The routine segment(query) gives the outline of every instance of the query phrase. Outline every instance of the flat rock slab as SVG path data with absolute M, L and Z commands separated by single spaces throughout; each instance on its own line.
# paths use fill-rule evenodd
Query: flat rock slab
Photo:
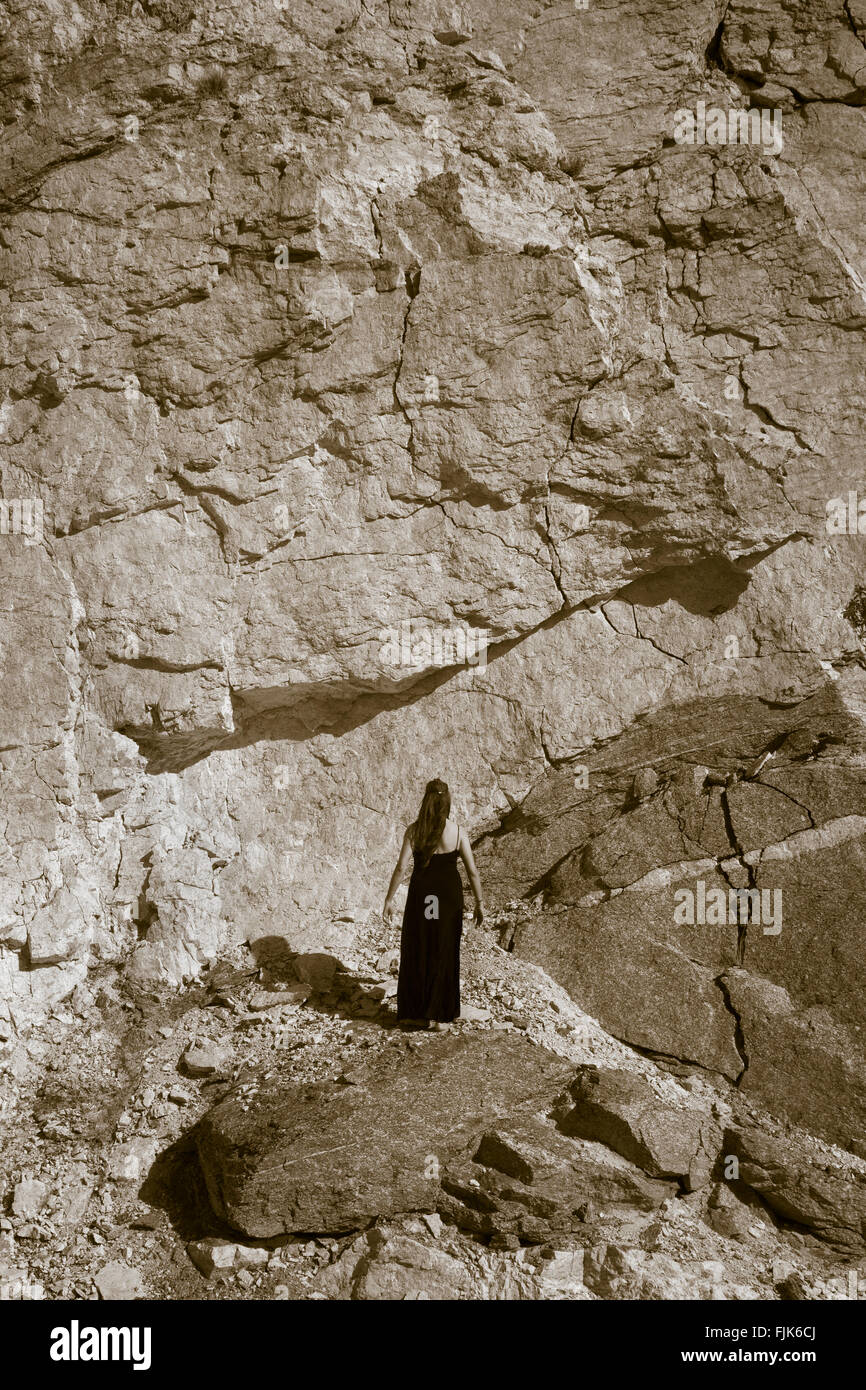
M 14 1215 L 31 1218 L 37 1215 L 45 1203 L 48 1193 L 47 1185 L 37 1179 L 23 1179 L 15 1185 L 12 1203 L 12 1211 Z
M 285 1005 L 299 1005 L 305 1002 L 313 992 L 312 986 L 304 982 L 281 990 L 264 990 L 258 991 L 252 995 L 249 1001 L 249 1008 L 253 1011 L 261 1011 Z
M 519 1035 L 477 1034 L 436 1036 L 412 1051 L 390 1050 L 353 1070 L 353 1086 L 325 1083 L 289 1086 L 277 1079 L 265 1082 L 247 1110 L 232 1096 L 220 1103 L 204 1118 L 197 1132 L 198 1152 L 213 1207 L 221 1218 L 245 1234 L 261 1238 L 288 1232 L 341 1232 L 360 1228 L 376 1218 L 413 1210 L 434 1211 L 439 1199 L 441 1166 L 464 1153 L 496 1119 L 549 1106 L 573 1073 L 573 1067 Z

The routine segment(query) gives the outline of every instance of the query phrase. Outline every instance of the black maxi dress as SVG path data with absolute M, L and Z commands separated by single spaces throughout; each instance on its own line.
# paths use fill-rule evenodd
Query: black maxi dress
M 463 886 L 457 865 L 458 848 L 451 851 L 432 855 L 425 867 L 420 867 L 418 851 L 413 852 L 415 862 L 409 885 L 402 926 L 397 1001 L 397 1019 L 425 1019 L 449 1023 L 460 1016 L 460 946 L 463 911 Z

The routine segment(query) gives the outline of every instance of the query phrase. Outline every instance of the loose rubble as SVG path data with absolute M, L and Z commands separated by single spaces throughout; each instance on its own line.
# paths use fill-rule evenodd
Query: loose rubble
M 279 966 L 257 967 L 244 946 L 225 956 L 202 981 L 178 992 L 140 995 L 106 971 L 83 1017 L 60 1005 L 47 1029 L 4 1044 L 0 1094 L 9 1137 L 4 1156 L 5 1215 L 0 1218 L 0 1280 L 10 1297 L 335 1298 L 782 1298 L 800 1281 L 809 1298 L 844 1298 L 865 1264 L 849 1224 L 837 1241 L 852 1189 L 866 1180 L 866 1162 L 789 1126 L 775 1128 L 727 1083 L 699 1070 L 677 1077 L 612 1038 L 539 969 L 496 944 L 516 918 L 538 909 L 515 903 L 494 913 L 485 929 L 466 927 L 463 952 L 466 1017 L 448 1034 L 403 1033 L 396 1026 L 392 970 L 397 929 L 370 922 L 358 930 L 352 961 L 335 960 L 304 999 L 253 1009 L 273 972 L 292 978 L 294 955 L 284 943 Z M 343 1214 L 328 1231 L 327 1208 L 318 1234 L 278 1230 L 252 1238 L 224 1225 L 209 1200 L 195 1150 L 203 1122 L 229 1104 L 239 1124 L 253 1121 L 264 1096 L 286 1099 L 305 1086 L 339 1097 L 363 1091 L 371 1074 L 398 1075 L 407 1058 L 411 1076 L 442 1048 L 465 1049 L 501 1069 L 505 1111 L 482 1122 L 472 1151 L 442 1156 L 437 1196 L 427 1209 L 374 1213 L 371 1230 L 354 1234 Z M 530 1096 L 522 1118 L 509 1113 L 535 1048 L 558 1103 L 540 1120 Z M 694 1170 L 695 1156 L 715 1145 L 742 1154 L 739 1182 Z M 798 1198 L 780 1155 L 794 1146 L 824 1179 Z M 186 1061 L 201 1050 L 220 1061 L 192 1077 Z M 507 1062 L 513 1049 L 529 1049 L 521 1069 Z M 410 1183 L 408 1205 L 420 1201 Z

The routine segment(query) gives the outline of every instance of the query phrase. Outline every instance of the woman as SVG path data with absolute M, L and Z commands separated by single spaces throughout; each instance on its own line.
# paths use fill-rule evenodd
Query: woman
M 411 860 L 414 864 L 403 916 L 397 1002 L 398 1021 L 402 1024 L 427 1022 L 428 1027 L 439 1030 L 459 1017 L 459 959 L 463 909 L 463 886 L 457 866 L 458 853 L 466 867 L 476 902 L 474 921 L 478 926 L 484 921 L 479 878 L 468 837 L 450 817 L 451 800 L 448 785 L 437 778 L 427 783 L 417 819 L 405 831 L 400 856 L 390 880 L 382 918 L 389 926 L 393 918 L 392 901 L 398 885 Z

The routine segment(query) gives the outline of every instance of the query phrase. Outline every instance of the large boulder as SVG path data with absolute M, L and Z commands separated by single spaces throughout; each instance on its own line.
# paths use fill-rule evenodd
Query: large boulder
M 472 1034 L 431 1039 L 416 1049 L 392 1048 L 352 1071 L 352 1085 L 335 1082 L 288 1086 L 281 1077 L 261 1081 L 254 1098 L 229 1097 L 215 1107 L 198 1127 L 197 1146 L 214 1210 L 229 1224 L 251 1236 L 263 1237 L 285 1232 L 338 1232 L 359 1228 L 378 1217 L 413 1210 L 434 1211 L 439 1203 L 441 1168 L 477 1141 L 483 1131 L 499 1118 L 548 1106 L 569 1077 L 570 1069 L 561 1059 L 518 1036 Z

